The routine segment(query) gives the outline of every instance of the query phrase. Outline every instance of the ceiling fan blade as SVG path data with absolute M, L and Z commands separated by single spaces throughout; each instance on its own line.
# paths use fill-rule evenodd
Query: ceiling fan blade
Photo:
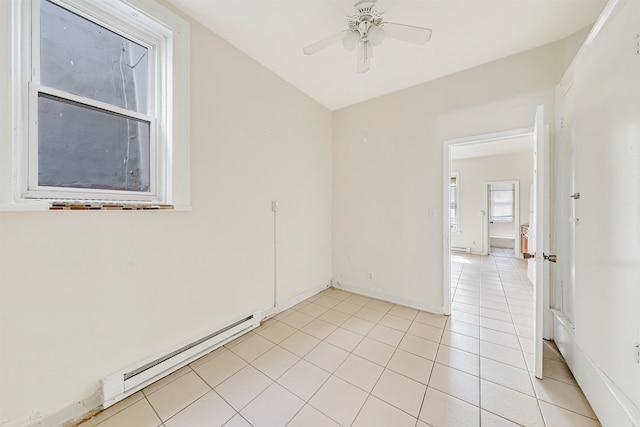
M 393 7 L 396 2 L 396 0 L 374 0 L 375 4 L 375 7 L 379 12 L 384 13 L 386 12 Z
M 367 72 L 370 68 L 371 58 L 373 55 L 372 48 L 369 41 L 364 41 L 358 46 L 357 59 L 357 67 L 356 69 L 358 73 L 363 73 Z
M 384 22 L 382 26 L 385 32 L 386 37 L 413 43 L 418 44 L 423 44 L 430 40 L 432 35 L 432 30 L 427 28 L 419 27 L 410 25 L 387 22 Z
M 345 30 L 333 35 L 325 38 L 319 41 L 309 45 L 303 48 L 303 53 L 307 55 L 311 55 L 343 39 L 350 30 Z

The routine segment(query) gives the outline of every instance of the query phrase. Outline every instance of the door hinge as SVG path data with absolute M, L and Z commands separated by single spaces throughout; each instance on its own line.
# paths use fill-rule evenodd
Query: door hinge
M 563 129 L 564 129 L 564 119 L 562 116 L 560 119 L 560 128 Z

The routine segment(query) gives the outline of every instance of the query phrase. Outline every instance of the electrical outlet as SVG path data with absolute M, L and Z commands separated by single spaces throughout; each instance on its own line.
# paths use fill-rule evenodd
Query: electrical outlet
M 368 273 L 368 278 L 371 282 L 373 279 L 373 273 L 369 272 L 371 273 Z
M 636 344 L 635 346 L 634 359 L 636 364 L 640 364 L 640 344 Z

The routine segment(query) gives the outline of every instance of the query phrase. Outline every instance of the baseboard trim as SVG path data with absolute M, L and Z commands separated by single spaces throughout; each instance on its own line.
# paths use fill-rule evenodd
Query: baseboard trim
M 101 410 L 102 396 L 101 389 L 98 389 L 89 396 L 80 400 L 75 400 L 65 405 L 60 409 L 46 413 L 34 413 L 29 416 L 2 424 L 2 427 L 50 427 L 55 426 L 68 427 L 76 425 L 80 422 L 96 414 Z
M 284 302 L 278 303 L 276 307 L 263 311 L 263 320 L 273 316 L 289 308 L 331 287 L 331 281 L 323 285 L 318 286 L 307 291 L 301 293 L 291 298 Z
M 559 310 L 552 310 L 554 333 L 556 344 L 571 370 L 573 374 L 603 426 L 640 427 L 640 410 L 588 356 L 575 341 L 575 328 L 568 318 Z
M 444 307 L 440 306 L 430 305 L 415 300 L 387 294 L 386 293 L 362 287 L 355 284 L 333 280 L 332 285 L 333 287 L 364 296 L 383 300 L 416 309 L 436 314 L 444 314 Z

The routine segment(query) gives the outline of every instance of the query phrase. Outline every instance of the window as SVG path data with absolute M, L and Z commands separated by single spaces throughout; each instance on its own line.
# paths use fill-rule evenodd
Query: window
M 450 228 L 451 232 L 458 232 L 459 230 L 459 173 L 452 173 L 450 177 L 449 189 L 450 211 Z
M 15 132 L 10 152 L 13 160 L 10 195 L 5 185 L 1 188 L 0 203 L 47 203 L 65 201 L 114 201 L 122 203 L 178 204 L 182 209 L 189 205 L 188 133 L 188 24 L 163 6 L 146 2 L 123 2 L 119 0 L 14 0 L 12 4 L 13 24 L 14 65 L 12 106 Z M 3 145 L 0 155 L 10 151 Z
M 514 184 L 510 183 L 492 183 L 490 186 L 490 193 L 489 197 L 490 203 L 490 221 L 495 222 L 513 222 L 514 202 Z

